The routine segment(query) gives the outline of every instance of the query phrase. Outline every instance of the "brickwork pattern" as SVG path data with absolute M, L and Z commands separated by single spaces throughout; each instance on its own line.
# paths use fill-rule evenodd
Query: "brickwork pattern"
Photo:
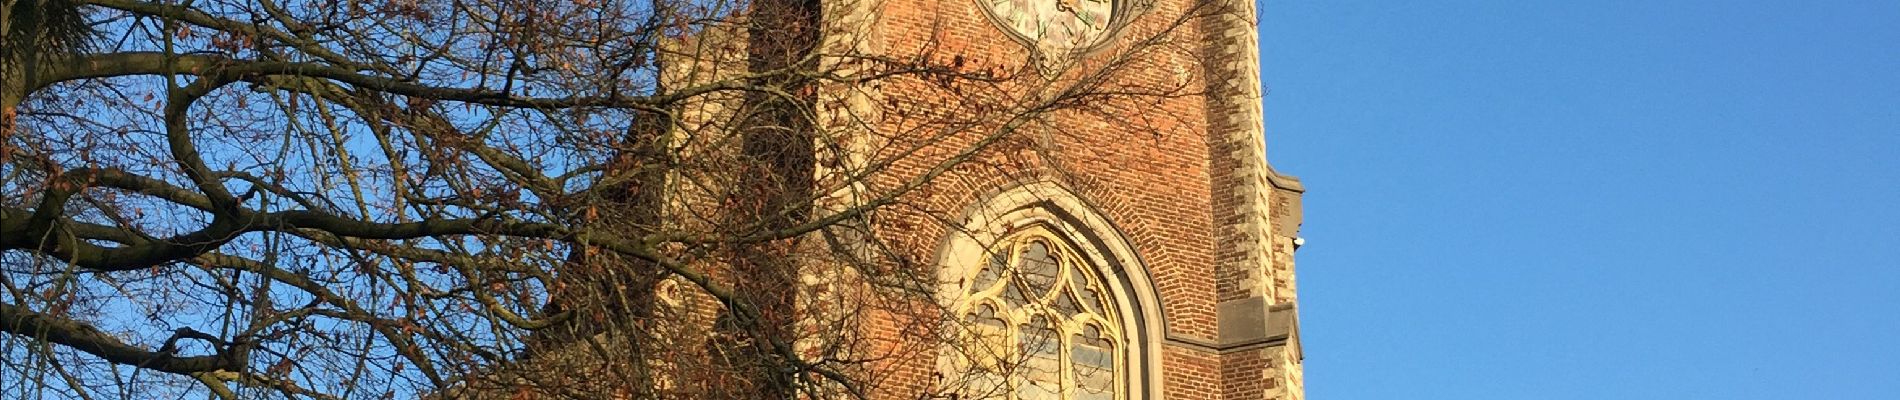
M 1204 51 L 1210 61 L 1204 64 L 1209 79 L 1208 110 L 1208 137 L 1214 184 L 1214 218 L 1220 224 L 1217 276 L 1221 302 L 1239 302 L 1262 297 L 1274 304 L 1296 303 L 1293 267 L 1293 242 L 1297 237 L 1299 216 L 1298 199 L 1303 189 L 1296 180 L 1278 174 L 1266 163 L 1255 2 L 1216 0 L 1212 16 L 1201 20 L 1206 37 Z M 1300 383 L 1301 369 L 1296 337 L 1292 344 L 1227 354 L 1222 361 L 1223 397 L 1230 399 L 1303 399 Z
M 1264 160 L 1257 61 L 1251 3 L 1161 2 L 1116 38 L 1127 43 L 1168 32 L 1177 40 L 1149 49 L 1131 49 L 1124 43 L 1110 45 L 1079 62 L 1076 69 L 1095 68 L 1094 59 L 1112 59 L 1122 51 L 1146 51 L 1114 77 L 1121 84 L 1163 86 L 1190 82 L 1207 93 L 1140 104 L 1102 104 L 1102 113 L 1053 113 L 1022 129 L 1031 135 L 1002 144 L 947 174 L 879 217 L 885 232 L 903 232 L 887 239 L 924 261 L 954 222 L 941 220 L 1000 188 L 1028 181 L 1053 181 L 1067 187 L 1116 224 L 1140 255 L 1158 291 L 1168 336 L 1206 344 L 1217 338 L 1216 306 L 1222 301 L 1265 295 L 1277 302 L 1292 302 L 1290 236 L 1275 236 L 1273 212 L 1273 200 L 1272 171 Z M 877 8 L 877 51 L 888 56 L 959 58 L 978 68 L 1030 71 L 1028 51 L 989 23 L 971 1 L 891 0 Z M 1297 376 L 1297 359 L 1268 356 L 1283 346 L 1221 354 L 1221 350 L 1171 343 L 1157 347 L 1162 354 L 1163 394 L 1170 399 L 1250 399 L 1299 398 L 1287 376 Z M 870 130 L 866 148 L 903 149 L 918 145 L 926 150 L 892 168 L 893 179 L 924 173 L 954 150 L 972 145 L 982 136 L 925 123 L 951 118 L 971 102 L 995 97 L 951 92 L 925 82 L 894 82 L 875 89 L 881 117 Z M 934 362 L 893 363 L 887 373 L 914 377 L 931 375 Z M 961 128 L 977 133 L 993 127 L 971 120 Z M 1170 24 L 1186 15 L 1213 15 L 1179 26 Z
M 963 210 L 999 190 L 1028 182 L 1053 182 L 1075 194 L 1112 223 L 1133 248 L 1154 285 L 1167 340 L 1148 346 L 1159 356 L 1161 394 L 1168 399 L 1301 399 L 1299 353 L 1287 345 L 1218 349 L 1220 303 L 1263 296 L 1275 303 L 1293 303 L 1292 242 L 1298 227 L 1298 183 L 1275 174 L 1265 161 L 1252 3 L 1239 0 L 1161 0 L 1104 47 L 1084 57 L 1054 79 L 1059 83 L 1102 69 L 1115 71 L 1105 84 L 1135 88 L 1188 88 L 1186 95 L 1096 99 L 1097 103 L 1045 113 L 1008 108 L 1011 104 L 1034 103 L 1041 87 L 1027 49 L 991 24 L 972 0 L 844 0 L 827 2 L 826 52 L 929 60 L 970 71 L 996 71 L 1021 77 L 990 86 L 948 84 L 922 79 L 894 79 L 866 85 L 837 84 L 821 86 L 817 114 L 827 134 L 825 148 L 845 150 L 821 155 L 819 183 L 834 182 L 846 173 L 895 160 L 869 181 L 844 183 L 819 204 L 821 214 L 858 203 L 861 195 L 885 192 L 936 170 L 946 160 L 969 155 L 969 160 L 916 188 L 866 222 L 879 234 L 876 251 L 897 253 L 896 267 L 928 276 L 943 238 L 954 234 Z M 939 325 L 928 314 L 929 305 L 899 302 L 871 307 L 840 307 L 841 301 L 801 308 L 810 315 L 799 323 L 813 330 L 846 314 L 868 343 L 839 356 L 869 361 L 858 370 L 874 398 L 912 399 L 935 390 Z M 846 296 L 826 279 L 839 279 L 832 270 L 814 264 L 802 280 L 827 289 L 806 296 Z M 691 124 L 724 111 L 720 102 L 707 102 L 684 122 Z M 977 154 L 961 154 L 998 132 L 1009 132 Z M 999 120 L 997 116 L 1035 115 L 1020 121 Z M 823 343 L 800 343 L 805 350 L 825 347 Z M 826 58 L 827 70 L 844 61 Z

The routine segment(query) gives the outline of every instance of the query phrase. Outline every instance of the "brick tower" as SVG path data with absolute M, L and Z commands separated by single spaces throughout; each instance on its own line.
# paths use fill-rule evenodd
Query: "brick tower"
M 1299 180 L 1275 172 L 1265 160 L 1254 2 L 1224 0 L 826 0 L 825 52 L 897 59 L 929 59 L 965 72 L 1016 76 L 985 87 L 957 88 L 923 79 L 899 79 L 871 85 L 834 84 L 820 88 L 818 118 L 852 137 L 839 165 L 874 162 L 891 149 L 913 149 L 918 156 L 900 158 L 877 176 L 834 194 L 838 206 L 850 205 L 861 188 L 917 186 L 871 221 L 890 249 L 935 270 L 941 284 L 934 289 L 965 346 L 946 352 L 891 337 L 916 334 L 898 313 L 867 312 L 863 329 L 881 345 L 858 351 L 883 355 L 870 371 L 887 397 L 1139 399 L 1303 399 L 1293 256 L 1301 220 Z M 990 114 L 1033 117 L 990 122 L 955 119 L 1062 96 L 1076 87 L 1137 95 L 1089 97 L 1074 101 L 1085 106 L 1047 112 Z M 957 149 L 983 146 L 992 128 L 1021 133 L 981 153 L 961 154 Z M 945 169 L 943 160 L 966 156 L 970 160 Z M 847 70 L 852 62 L 846 57 L 825 60 Z

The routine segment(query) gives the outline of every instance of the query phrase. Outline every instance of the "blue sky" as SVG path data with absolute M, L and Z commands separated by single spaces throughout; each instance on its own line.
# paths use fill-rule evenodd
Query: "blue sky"
M 1261 42 L 1269 156 L 1276 168 L 1303 178 L 1309 189 L 1299 266 L 1308 396 L 1319 399 L 1900 399 L 1900 1 L 1434 1 L 1272 0 L 1261 5 Z

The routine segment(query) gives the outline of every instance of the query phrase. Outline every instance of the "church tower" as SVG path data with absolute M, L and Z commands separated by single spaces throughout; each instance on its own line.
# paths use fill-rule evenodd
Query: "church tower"
M 961 85 L 921 78 L 823 86 L 818 97 L 820 123 L 852 135 L 833 160 L 845 169 L 892 158 L 878 175 L 833 194 L 838 208 L 855 204 L 853 192 L 904 187 L 902 199 L 867 221 L 886 245 L 877 251 L 896 252 L 937 275 L 936 294 L 955 344 L 914 345 L 902 338 L 915 334 L 906 317 L 870 312 L 862 329 L 880 345 L 859 352 L 874 355 L 879 396 L 1054 399 L 1302 399 L 1303 393 L 1293 256 L 1299 242 L 1301 183 L 1277 172 L 1265 160 L 1255 5 L 1244 0 L 826 0 L 824 52 L 874 59 L 934 60 L 951 74 L 989 84 Z M 827 57 L 823 62 L 851 71 L 856 57 Z M 880 158 L 881 154 L 902 151 L 917 156 Z

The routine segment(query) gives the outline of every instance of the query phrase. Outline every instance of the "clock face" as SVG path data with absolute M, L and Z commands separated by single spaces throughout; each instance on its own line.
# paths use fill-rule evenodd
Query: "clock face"
M 976 0 L 1005 28 L 1042 51 L 1064 55 L 1093 46 L 1108 34 L 1111 22 L 1116 18 L 1116 0 Z

